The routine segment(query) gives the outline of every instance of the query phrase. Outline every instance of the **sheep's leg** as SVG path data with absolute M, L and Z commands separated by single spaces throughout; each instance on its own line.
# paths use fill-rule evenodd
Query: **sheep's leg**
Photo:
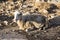
M 33 22 L 32 22 L 35 27 L 37 28 L 41 28 L 43 25 L 41 23 Z
M 18 20 L 17 23 L 19 27 L 20 30 L 24 30 L 24 26 L 23 28 L 24 24 L 23 21 Z

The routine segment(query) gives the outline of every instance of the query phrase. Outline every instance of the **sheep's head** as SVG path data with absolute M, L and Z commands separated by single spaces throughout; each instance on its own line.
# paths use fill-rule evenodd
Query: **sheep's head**
M 16 20 L 21 20 L 22 18 L 22 13 L 17 10 L 14 12 L 14 22 L 18 21 Z

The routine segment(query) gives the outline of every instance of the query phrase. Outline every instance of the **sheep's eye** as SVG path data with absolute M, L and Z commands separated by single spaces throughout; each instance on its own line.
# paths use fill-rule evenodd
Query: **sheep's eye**
M 22 15 L 22 13 L 18 14 L 21 15 Z

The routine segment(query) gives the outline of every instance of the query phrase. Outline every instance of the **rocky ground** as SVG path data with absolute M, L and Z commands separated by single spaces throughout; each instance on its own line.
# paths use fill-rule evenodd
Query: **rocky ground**
M 45 2 L 38 4 L 40 5 L 35 4 L 35 6 L 33 1 L 27 1 L 29 2 L 25 1 L 21 2 L 23 1 L 10 2 L 8 1 L 6 2 L 4 2 L 0 3 L 0 40 L 60 40 L 60 13 L 59 15 L 60 11 L 60 3 L 49 3 Z M 49 24 L 47 28 L 44 30 L 43 29 L 39 30 L 38 29 L 33 31 L 26 32 L 18 29 L 18 27 L 16 23 L 13 23 L 13 17 L 14 19 L 13 14 L 16 9 L 18 9 L 18 10 L 23 12 L 24 13 L 29 12 L 34 13 L 38 13 L 46 17 L 48 12 L 49 14 L 48 15 L 48 19 L 49 23 L 47 24 Z M 35 8 L 36 7 L 38 8 Z
M 3 40 L 60 40 L 60 26 L 52 27 L 46 30 L 40 30 L 42 31 L 38 30 L 32 31 L 27 33 L 23 31 L 18 30 L 18 28 L 16 27 L 10 27 L 12 26 L 8 27 L 10 26 L 4 28 L 3 26 L 3 29 L 0 30 L 0 39 Z

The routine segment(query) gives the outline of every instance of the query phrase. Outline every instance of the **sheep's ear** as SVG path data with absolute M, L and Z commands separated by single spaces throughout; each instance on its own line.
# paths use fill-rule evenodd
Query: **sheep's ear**
M 18 16 L 22 15 L 22 14 L 21 12 Z

